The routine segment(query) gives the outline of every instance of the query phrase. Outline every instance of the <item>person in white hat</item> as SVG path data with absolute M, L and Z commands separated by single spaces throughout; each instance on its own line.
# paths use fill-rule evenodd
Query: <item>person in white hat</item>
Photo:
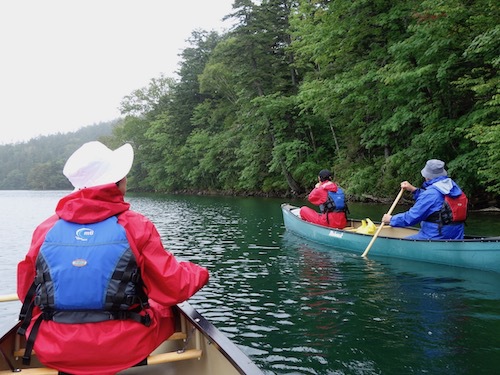
M 84 144 L 69 157 L 63 169 L 63 173 L 77 190 L 113 183 L 117 183 L 127 176 L 133 164 L 134 154 L 132 146 L 127 143 L 113 151 L 99 141 L 92 141 Z
M 418 233 L 407 238 L 424 240 L 437 239 L 464 239 L 464 222 L 467 215 L 467 198 L 455 181 L 449 178 L 443 161 L 431 158 L 420 172 L 425 181 L 420 189 L 405 181 L 400 184 L 402 188 L 412 193 L 415 203 L 408 211 L 394 215 L 384 214 L 382 220 L 386 224 L 396 227 L 402 227 L 413 226 L 420 223 L 420 229 Z
M 207 269 L 190 262 L 180 262 L 163 247 L 158 231 L 152 223 L 142 215 L 129 209 L 131 204 L 124 202 L 128 174 L 133 163 L 134 153 L 131 144 L 126 144 L 113 151 L 99 142 L 90 142 L 83 145 L 71 155 L 63 169 L 64 174 L 76 189 L 57 203 L 55 214 L 40 224 L 34 232 L 31 246 L 27 255 L 18 265 L 18 297 L 24 302 L 22 312 L 26 317 L 19 331 L 27 336 L 26 360 L 29 361 L 32 348 L 42 363 L 63 373 L 104 375 L 116 373 L 139 363 L 174 332 L 174 321 L 171 306 L 187 300 L 208 282 L 209 275 Z M 35 307 L 28 307 L 33 300 Z

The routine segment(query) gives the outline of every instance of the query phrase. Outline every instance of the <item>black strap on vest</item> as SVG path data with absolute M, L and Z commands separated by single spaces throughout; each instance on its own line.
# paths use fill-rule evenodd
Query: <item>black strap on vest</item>
M 137 270 L 134 257 L 130 257 L 130 258 L 124 271 L 115 271 L 112 276 L 112 280 L 118 280 L 120 281 L 118 289 L 114 295 L 106 297 L 106 306 L 109 307 L 108 303 L 111 302 L 112 303 L 110 311 L 119 310 L 121 304 L 133 305 L 135 303 L 140 303 L 140 299 L 133 295 L 127 295 L 125 291 L 129 282 L 133 282 L 136 286 L 141 280 L 139 272 L 135 270 Z
M 52 293 L 48 293 L 46 286 L 46 282 L 48 282 L 52 280 L 51 276 L 49 272 L 43 272 L 37 271 L 37 274 L 35 278 L 35 284 L 39 285 L 40 289 L 40 293 L 35 297 L 35 304 L 38 306 L 49 306 L 54 305 L 54 296 Z
M 30 288 L 23 302 L 19 315 L 19 319 L 22 323 L 16 332 L 20 335 L 24 335 L 31 321 L 32 317 L 32 313 L 34 306 L 34 298 L 36 290 L 36 286 L 34 282 Z
M 25 352 L 23 356 L 23 364 L 29 366 L 31 361 L 31 356 L 34 344 L 35 339 L 37 335 L 40 325 L 43 319 L 43 314 L 38 317 L 33 326 L 29 336 L 27 340 L 26 345 Z

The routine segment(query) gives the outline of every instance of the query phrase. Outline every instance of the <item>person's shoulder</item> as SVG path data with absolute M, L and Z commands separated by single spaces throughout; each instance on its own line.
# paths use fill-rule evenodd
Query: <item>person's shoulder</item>
M 431 185 L 423 189 L 419 189 L 421 190 L 420 193 L 422 195 L 429 195 L 442 194 L 438 187 L 433 185 Z
M 136 221 L 145 222 L 152 222 L 146 216 L 141 213 L 138 212 L 133 210 L 127 210 L 125 211 L 119 215 L 119 218 L 125 220 L 138 222 Z
M 442 193 L 436 186 L 430 185 L 423 188 L 417 189 L 414 193 L 414 197 L 420 201 L 424 201 L 437 199 L 440 196 L 442 196 Z
M 452 184 L 452 187 L 450 191 L 450 196 L 454 197 L 458 197 L 459 196 L 463 194 L 461 193 L 464 193 L 460 186 L 455 182 L 457 181 L 451 180 Z
M 47 218 L 38 225 L 35 229 L 35 233 L 41 234 L 40 233 L 46 232 L 52 228 L 56 222 L 60 219 L 58 215 L 54 214 Z
M 138 243 L 142 243 L 150 239 L 151 237 L 156 235 L 157 231 L 155 224 L 144 215 L 138 212 L 132 210 L 128 210 L 119 215 L 118 220 L 119 224 L 123 226 L 127 232 Z
M 329 191 L 336 192 L 338 188 L 338 186 L 335 182 L 331 181 L 328 181 L 327 183 L 323 185 L 323 188 Z

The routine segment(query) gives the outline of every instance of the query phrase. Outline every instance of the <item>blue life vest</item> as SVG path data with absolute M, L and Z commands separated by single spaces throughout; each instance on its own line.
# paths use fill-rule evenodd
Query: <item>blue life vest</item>
M 18 330 L 19 334 L 24 335 L 32 317 L 33 305 L 39 306 L 43 313 L 35 323 L 28 339 L 24 363 L 29 363 L 32 348 L 41 320 L 52 320 L 56 322 L 72 324 L 131 319 L 148 326 L 151 322 L 150 316 L 141 312 L 148 304 L 136 260 L 127 239 L 125 229 L 119 224 L 116 215 L 103 221 L 85 225 L 58 220 L 48 232 L 38 254 L 36 261 L 36 276 L 21 309 L 20 318 L 23 322 Z
M 337 192 L 328 191 L 327 201 L 323 205 L 319 206 L 322 213 L 331 212 L 341 212 L 346 211 L 345 194 L 342 188 L 337 185 Z

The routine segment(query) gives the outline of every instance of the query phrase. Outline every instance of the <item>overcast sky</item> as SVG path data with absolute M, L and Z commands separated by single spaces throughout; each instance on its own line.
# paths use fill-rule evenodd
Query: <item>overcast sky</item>
M 0 0 L 0 144 L 25 141 L 37 136 L 74 131 L 82 127 L 114 119 L 120 116 L 118 109 L 121 99 L 135 90 L 146 87 L 152 79 L 162 75 L 173 77 L 178 68 L 179 54 L 187 45 L 185 41 L 190 37 L 192 31 L 198 29 L 224 31 L 231 25 L 221 19 L 232 12 L 232 0 Z

